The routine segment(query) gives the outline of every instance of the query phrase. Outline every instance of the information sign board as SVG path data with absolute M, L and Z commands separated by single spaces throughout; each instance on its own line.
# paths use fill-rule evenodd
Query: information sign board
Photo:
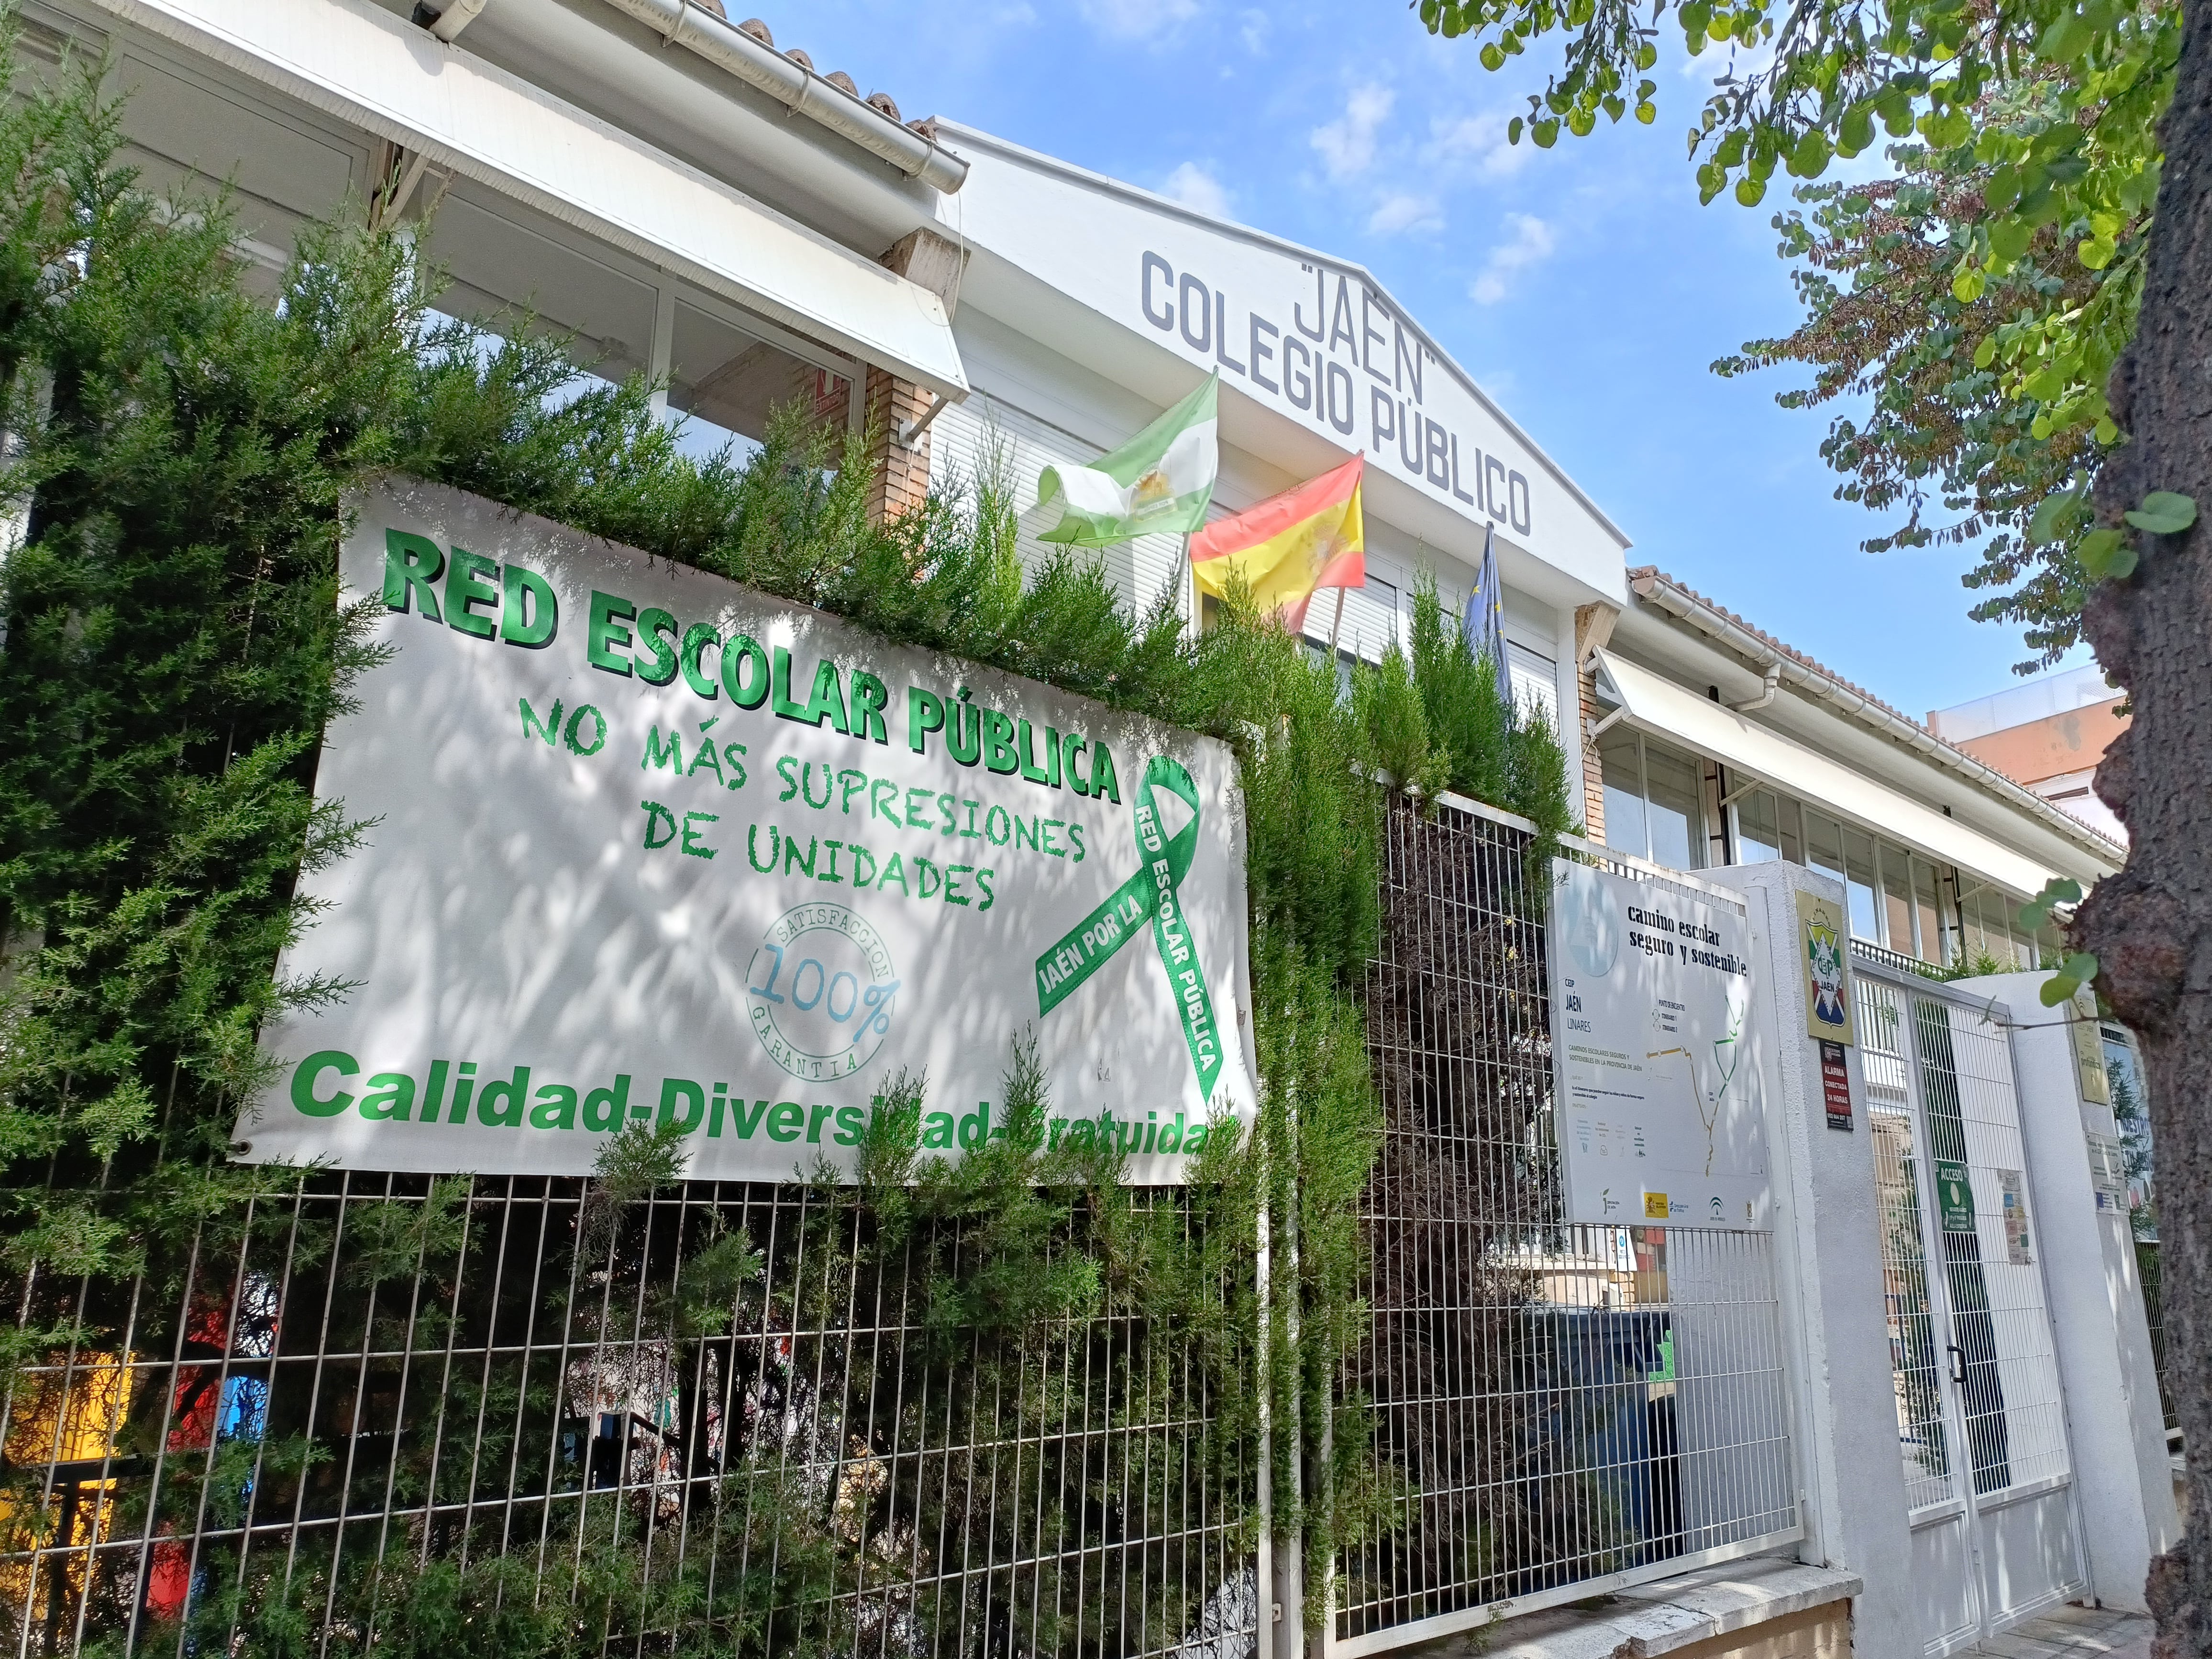
M 846 1173 L 895 1078 L 926 1079 L 921 1149 L 952 1156 L 1006 1134 L 1004 1079 L 1012 1043 L 1034 1038 L 1050 1106 L 1043 1136 L 1115 1141 L 1134 1182 L 1177 1181 L 1222 1113 L 1249 1119 L 1254 1105 L 1241 800 L 1224 745 L 969 663 L 890 645 L 828 616 L 446 489 L 397 483 L 351 501 L 338 604 L 361 609 L 379 654 L 328 731 L 316 793 L 364 827 L 361 844 L 302 884 L 317 912 L 279 971 L 343 993 L 288 1014 L 264 1036 L 276 1078 L 236 1127 L 248 1161 L 327 1159 L 345 1169 L 586 1174 L 615 1129 L 633 1122 L 670 1127 L 692 1176 L 782 1179 L 828 1164 Z
M 1613 1225 L 1649 1221 L 1679 1226 L 1765 1231 L 1771 1223 L 1764 1120 L 1769 1054 L 1751 1022 L 1753 930 L 1741 908 L 1654 878 L 1623 876 L 1560 860 L 1554 864 L 1548 955 L 1553 993 L 1559 1129 L 1569 1220 Z

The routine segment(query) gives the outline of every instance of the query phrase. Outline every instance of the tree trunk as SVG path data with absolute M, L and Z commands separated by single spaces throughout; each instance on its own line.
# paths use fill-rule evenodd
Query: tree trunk
M 2153 489 L 2192 495 L 2203 517 L 2178 537 L 2137 536 L 2141 562 L 2132 578 L 2097 586 L 2085 608 L 2085 629 L 2104 667 L 2130 694 L 2133 723 L 2097 771 L 2096 790 L 2128 826 L 2132 848 L 2126 868 L 2097 887 L 2081 908 L 2075 938 L 2100 958 L 2100 988 L 2142 1042 L 2150 1097 L 2170 1378 L 2188 1453 L 2188 1521 L 2182 1545 L 2154 1562 L 2147 1592 L 2158 1623 L 2155 1659 L 2212 1657 L 2212 0 L 2188 0 L 2176 98 L 2160 125 L 2165 157 L 2136 338 L 2115 370 L 2111 390 L 2114 416 L 2131 438 L 2103 470 L 2096 493 L 2100 520 L 2110 526 Z

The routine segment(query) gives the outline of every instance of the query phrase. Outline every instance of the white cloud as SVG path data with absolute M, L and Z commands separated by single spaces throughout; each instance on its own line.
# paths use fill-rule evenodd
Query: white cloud
M 1409 230 L 1428 232 L 1441 230 L 1444 222 L 1439 206 L 1432 198 L 1400 191 L 1386 198 L 1373 212 L 1367 227 L 1370 234 L 1387 234 Z
M 1486 178 L 1502 178 L 1518 171 L 1528 159 L 1531 144 L 1514 145 L 1509 142 L 1507 119 L 1492 112 L 1433 121 L 1428 154 L 1432 160 L 1454 168 L 1470 167 Z
M 1207 168 L 1196 162 L 1187 161 L 1178 166 L 1169 176 L 1162 187 L 1162 194 L 1198 211 L 1224 219 L 1231 216 L 1229 192 Z
M 1271 32 L 1273 21 L 1269 14 L 1260 9 L 1246 9 L 1239 13 L 1239 32 L 1243 45 L 1248 52 L 1257 55 L 1263 52 Z
M 1086 21 L 1109 38 L 1160 45 L 1199 12 L 1199 0 L 1082 0 L 1079 9 Z
M 1343 179 L 1363 172 L 1375 159 L 1376 131 L 1393 107 L 1395 94 L 1389 88 L 1370 82 L 1355 88 L 1350 94 L 1343 118 L 1314 129 L 1310 138 L 1314 149 L 1322 155 L 1331 178 Z
M 1032 6 L 1024 0 L 1014 0 L 1014 3 L 1003 6 L 994 14 L 991 20 L 995 25 L 1016 27 L 1034 23 L 1036 20 L 1036 15 Z
M 1480 305 L 1492 305 L 1507 296 L 1510 277 L 1543 261 L 1553 252 L 1556 243 L 1553 228 L 1541 219 L 1527 214 L 1513 213 L 1505 216 L 1512 228 L 1511 240 L 1492 248 L 1483 269 L 1470 287 L 1470 297 Z

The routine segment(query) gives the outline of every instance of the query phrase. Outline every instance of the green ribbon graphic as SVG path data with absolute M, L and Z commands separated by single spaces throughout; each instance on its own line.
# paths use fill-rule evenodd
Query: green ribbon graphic
M 1182 911 L 1179 889 L 1194 858 L 1200 813 L 1197 788 L 1184 766 L 1164 755 L 1152 759 L 1133 798 L 1134 833 L 1140 867 L 1053 947 L 1036 960 L 1041 1018 L 1068 999 L 1150 920 L 1153 941 L 1177 1002 L 1182 1029 L 1200 1087 L 1201 1100 L 1208 1102 L 1224 1061 L 1205 978 Z M 1154 787 L 1164 786 L 1190 807 L 1191 819 L 1176 836 L 1163 836 Z

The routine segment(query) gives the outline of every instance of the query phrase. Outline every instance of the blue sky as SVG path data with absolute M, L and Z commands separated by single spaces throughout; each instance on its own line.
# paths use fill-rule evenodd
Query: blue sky
M 1827 415 L 1778 409 L 1784 372 L 1724 381 L 1708 365 L 1748 338 L 1786 331 L 1798 314 L 1766 207 L 1698 206 L 1683 138 L 1713 70 L 1674 50 L 1658 66 L 1660 117 L 1650 129 L 1629 122 L 1546 152 L 1505 144 L 1504 122 L 1543 82 L 1529 57 L 1486 74 L 1466 46 L 1430 39 L 1401 1 L 1259 7 L 1209 0 L 812 0 L 766 16 L 778 40 L 894 97 L 907 116 L 937 113 L 1367 264 L 1634 539 L 1630 561 L 1662 568 L 1915 716 L 2003 688 L 2023 651 L 2014 630 L 1967 620 L 1963 549 L 1868 556 L 1856 548 L 1882 521 L 1832 496 L 1836 482 L 1816 453 Z

